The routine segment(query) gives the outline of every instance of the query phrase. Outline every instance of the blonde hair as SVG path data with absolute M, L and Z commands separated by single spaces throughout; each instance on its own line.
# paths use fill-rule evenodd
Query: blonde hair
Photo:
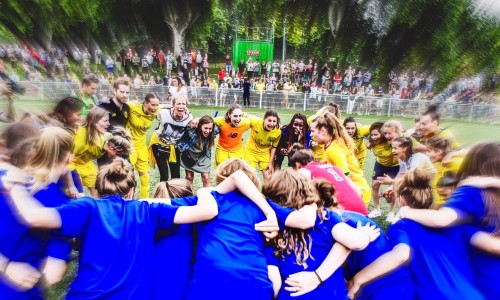
M 98 146 L 103 138 L 102 134 L 98 132 L 96 128 L 96 124 L 103 118 L 109 115 L 108 111 L 102 108 L 98 107 L 93 107 L 89 112 L 85 121 L 83 125 L 87 131 L 87 141 Z
M 258 177 L 257 172 L 248 165 L 244 160 L 235 158 L 229 158 L 219 165 L 216 171 L 215 176 L 216 184 L 220 183 L 227 178 L 236 171 L 241 170 L 247 175 L 259 190 L 261 189 L 261 183 Z
M 34 177 L 36 181 L 41 183 L 50 182 L 57 180 L 54 173 L 58 167 L 64 164 L 68 164 L 68 157 L 72 152 L 74 145 L 74 138 L 69 132 L 59 127 L 47 127 L 42 130 L 34 148 L 35 152 L 24 169 Z
M 123 85 L 131 87 L 130 80 L 128 78 L 122 77 L 116 78 L 113 84 L 113 88 L 114 90 L 118 90 L 120 85 Z
M 321 211 L 323 207 L 317 192 L 311 183 L 310 179 L 303 175 L 290 169 L 285 169 L 274 173 L 269 180 L 265 182 L 262 191 L 266 198 L 270 198 L 279 205 L 297 210 L 303 207 L 314 203 L 318 204 L 318 215 L 323 218 Z M 276 256 L 281 257 L 294 253 L 296 257 L 296 263 L 307 269 L 306 261 L 311 255 L 312 239 L 307 231 L 288 227 L 284 231 L 280 232 L 274 243 Z
M 403 132 L 403 127 L 402 123 L 396 120 L 388 120 L 390 121 L 386 121 L 382 127 L 381 130 L 382 131 L 387 128 L 391 128 L 394 129 L 397 134 L 402 134 Z
M 133 166 L 131 164 L 120 158 L 117 158 L 110 163 L 102 167 L 101 168 L 97 176 L 96 184 L 96 188 L 100 196 L 105 196 L 117 194 L 124 196 L 128 194 L 132 188 L 136 188 L 136 183 Z
M 395 185 L 395 189 L 399 195 L 404 197 L 408 205 L 413 208 L 422 209 L 426 209 L 431 207 L 433 203 L 433 196 L 432 189 L 430 185 L 430 177 L 422 168 L 416 168 L 404 174 L 402 179 L 398 181 Z
M 183 179 L 171 179 L 170 181 L 166 181 L 158 183 L 156 187 L 155 192 L 153 198 L 171 198 L 169 199 L 176 198 L 185 197 L 194 195 L 193 185 L 189 180 Z
M 350 150 L 353 154 L 356 153 L 356 147 L 353 140 L 348 134 L 345 128 L 338 118 L 334 114 L 330 112 L 326 112 L 324 115 L 320 116 L 313 121 L 318 129 L 325 128 L 331 137 L 332 135 L 332 140 L 342 143 Z

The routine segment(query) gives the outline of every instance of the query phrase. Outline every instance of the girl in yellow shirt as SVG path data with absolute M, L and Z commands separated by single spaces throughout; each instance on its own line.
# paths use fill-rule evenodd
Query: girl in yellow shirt
M 338 104 L 331 102 L 329 104 L 325 106 L 320 109 L 313 115 L 307 118 L 307 121 L 308 125 L 312 125 L 311 124 L 317 117 L 321 116 L 325 113 L 328 112 L 333 113 L 340 121 L 341 119 L 341 113 Z M 310 142 L 310 147 L 308 147 L 312 150 L 314 158 L 317 161 L 324 161 L 324 146 L 319 144 L 312 136 Z
M 426 153 L 430 160 L 433 164 L 436 169 L 436 175 L 432 181 L 431 186 L 433 190 L 434 198 L 434 203 L 435 207 L 439 208 L 444 204 L 446 200 L 438 191 L 438 182 L 447 174 L 457 174 L 458 171 L 463 161 L 463 157 L 457 156 L 453 156 L 450 163 L 446 166 L 442 164 L 442 160 L 447 154 L 451 152 L 451 145 L 449 140 L 442 138 L 435 138 L 427 143 L 427 151 Z
M 245 160 L 253 169 L 258 165 L 260 170 L 262 171 L 264 181 L 268 181 L 274 170 L 274 162 L 276 150 L 280 140 L 281 135 L 280 124 L 280 120 L 277 112 L 271 109 L 266 111 L 263 119 L 255 116 L 249 116 L 251 129 L 250 136 L 247 141 L 245 148 Z
M 373 153 L 376 158 L 372 178 L 372 193 L 374 205 L 374 209 L 367 215 L 371 218 L 375 218 L 381 216 L 380 203 L 379 201 L 380 197 L 379 192 L 381 184 L 376 178 L 387 175 L 392 178 L 396 177 L 399 171 L 399 163 L 397 158 L 395 158 L 392 152 L 392 146 L 388 143 L 383 134 L 382 128 L 384 127 L 384 122 L 375 122 L 370 127 L 370 138 L 367 147 L 372 150 Z M 390 202 L 390 210 L 388 216 L 389 219 L 393 218 L 395 206 L 395 201 Z
M 366 206 L 368 206 L 371 196 L 371 189 L 368 184 L 355 156 L 355 151 L 356 147 L 352 139 L 347 133 L 341 122 L 333 113 L 328 112 L 317 118 L 311 123 L 311 137 L 314 137 L 317 142 L 324 145 L 325 149 L 325 153 L 324 160 L 329 163 L 338 167 L 359 187 L 362 193 L 362 199 Z
M 105 109 L 98 107 L 94 107 L 90 111 L 83 126 L 77 131 L 75 138 L 75 144 L 73 152 L 75 157 L 71 168 L 76 170 L 81 178 L 83 186 L 87 187 L 93 197 L 98 197 L 95 186 L 98 170 L 97 166 L 94 160 L 104 155 L 104 145 L 108 136 L 107 129 L 110 125 L 109 120 L 109 113 Z
M 369 136 L 371 131 L 369 126 L 362 126 L 356 123 L 355 119 L 353 117 L 349 117 L 344 120 L 343 124 L 348 134 L 353 140 L 356 146 L 356 150 L 355 155 L 357 160 L 360 168 L 363 169 L 366 157 L 366 147 L 364 142 L 364 138 Z

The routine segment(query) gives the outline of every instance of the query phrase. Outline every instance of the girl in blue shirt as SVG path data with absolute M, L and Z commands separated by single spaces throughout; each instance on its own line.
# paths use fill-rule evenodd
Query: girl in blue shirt
M 66 270 L 66 263 L 69 259 L 71 250 L 69 240 L 61 238 L 54 232 L 43 229 L 30 229 L 19 217 L 14 205 L 8 196 L 12 183 L 13 173 L 22 171 L 13 169 L 12 165 L 2 162 L 0 188 L 4 191 L 1 195 L 0 208 L 0 251 L 5 257 L 6 261 L 2 269 L 4 274 L 0 278 L 0 299 L 38 299 L 42 299 L 42 293 L 47 285 L 51 285 L 61 280 Z M 58 178 L 69 171 L 68 163 L 73 146 L 73 138 L 68 132 L 61 128 L 53 127 L 47 127 L 41 131 L 31 126 L 19 123 L 14 123 L 3 134 L 4 143 L 9 144 L 5 139 L 12 139 L 11 132 L 18 137 L 17 145 L 10 144 L 11 151 L 10 162 L 19 167 L 24 167 L 28 175 L 34 179 L 29 181 L 29 188 L 34 197 L 48 207 L 56 207 L 69 201 L 56 184 Z M 15 281 L 25 272 L 34 274 L 30 279 L 19 282 Z M 19 263 L 25 264 L 23 269 L 16 268 L 15 263 L 19 268 Z M 44 280 L 39 282 L 40 274 L 44 274 Z M 14 272 L 9 276 L 8 271 Z
M 294 212 L 289 209 L 285 209 L 271 203 L 269 208 L 260 208 L 251 202 L 243 201 L 244 195 L 238 192 L 234 192 L 224 195 L 213 193 L 218 205 L 219 213 L 217 217 L 208 222 L 199 223 L 197 227 L 198 233 L 198 244 L 193 276 L 185 299 L 252 299 L 273 299 L 273 287 L 270 280 L 264 252 L 265 238 L 255 230 L 263 231 L 274 229 L 270 216 L 274 216 L 281 227 L 285 225 L 300 228 L 309 228 L 314 224 L 316 205 L 305 206 L 302 210 Z M 242 160 L 233 158 L 224 161 L 218 168 L 216 172 L 216 183 L 222 182 L 226 178 L 236 175 L 245 175 L 250 182 L 244 185 L 253 189 L 252 195 L 265 199 L 259 191 L 260 181 L 255 170 Z M 270 239 L 276 235 L 265 235 Z
M 388 237 L 394 246 L 392 250 L 383 255 L 354 276 L 350 283 L 349 295 L 354 296 L 360 287 L 370 282 L 374 279 L 396 269 L 402 265 L 407 264 L 414 281 L 417 299 L 484 299 L 474 283 L 472 272 L 467 260 L 466 245 L 461 228 L 454 228 L 438 230 L 425 227 L 411 220 L 401 219 L 388 228 Z M 432 189 L 429 184 L 429 177 L 422 169 L 418 168 L 407 172 L 401 181 L 396 187 L 401 207 L 408 206 L 414 209 L 427 209 L 433 204 Z
M 466 223 L 478 228 L 483 231 L 498 237 L 500 232 L 500 186 L 496 185 L 489 186 L 487 181 L 482 177 L 500 177 L 500 142 L 480 143 L 471 148 L 464 160 L 457 174 L 456 180 L 460 180 L 459 186 L 444 205 L 438 210 L 417 210 L 411 208 L 400 210 L 399 216 L 412 220 L 426 226 L 434 228 L 447 228 L 462 223 Z M 472 247 L 469 253 L 469 260 L 475 276 L 477 286 L 487 299 L 500 299 L 500 292 L 496 284 L 500 271 L 500 257 L 487 252 L 489 244 L 487 239 L 485 244 L 479 235 L 469 235 Z M 471 181 L 471 177 L 479 176 L 479 180 Z M 480 247 L 485 245 L 484 249 Z
M 206 188 L 199 189 L 197 205 L 177 207 L 164 203 L 153 203 L 132 200 L 136 184 L 133 168 L 130 164 L 122 160 L 116 160 L 100 169 L 96 186 L 101 199 L 83 198 L 57 208 L 45 208 L 28 196 L 24 188 L 16 186 L 11 191 L 14 202 L 20 213 L 32 227 L 60 228 L 63 235 L 82 239 L 78 274 L 67 295 L 67 299 L 94 299 L 98 298 L 125 299 L 148 299 L 152 296 L 154 244 L 154 237 L 158 231 L 172 228 L 174 224 L 186 224 L 210 219 L 218 215 L 218 208 L 214 196 L 221 192 L 226 193 L 232 190 L 230 186 L 223 184 L 215 188 L 214 195 Z M 267 205 L 264 201 L 246 193 L 243 186 L 242 190 L 251 199 L 255 199 L 259 205 Z
M 370 228 L 355 229 L 344 223 L 337 214 L 325 209 L 321 195 L 330 191 L 330 202 L 333 195 L 333 188 L 331 183 L 323 180 L 312 183 L 305 176 L 290 169 L 287 169 L 274 174 L 269 181 L 264 184 L 263 193 L 274 200 L 277 204 L 293 209 L 299 209 L 305 205 L 316 202 L 318 207 L 315 225 L 309 230 L 299 230 L 286 227 L 273 243 L 275 259 L 269 257 L 269 262 L 278 266 L 283 282 L 289 275 L 306 270 L 315 270 L 327 256 L 330 250 L 337 242 L 343 245 L 339 252 L 340 261 L 331 276 L 322 277 L 323 274 L 316 273 L 319 286 L 313 291 L 302 295 L 297 287 L 290 286 L 286 280 L 276 299 L 293 299 L 295 295 L 299 299 L 347 299 L 347 290 L 342 273 L 338 267 L 345 259 L 348 253 L 348 249 L 361 250 L 365 248 L 371 240 L 377 237 L 380 231 Z

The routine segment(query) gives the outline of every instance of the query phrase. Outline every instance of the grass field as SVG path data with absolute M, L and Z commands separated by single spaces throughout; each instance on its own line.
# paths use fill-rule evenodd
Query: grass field
M 456 121 L 444 121 L 442 125 L 446 128 L 450 129 L 456 136 L 459 142 L 466 146 L 471 145 L 480 141 L 490 140 L 500 141 L 500 125 L 493 125 L 481 123 L 464 122 Z M 54 102 L 50 101 L 32 100 L 21 100 L 16 103 L 16 108 L 19 115 L 23 111 L 27 111 L 35 113 L 49 110 Z M 74 261 L 70 266 L 68 273 L 64 281 L 49 290 L 48 299 L 61 299 L 65 292 L 67 286 L 76 271 L 76 264 Z M 391 118 L 375 116 L 359 116 L 353 115 L 359 123 L 368 125 L 376 121 L 384 121 L 390 119 L 396 119 L 402 122 L 405 128 L 411 128 L 413 125 L 413 120 L 409 118 Z M 208 106 L 190 106 L 189 108 L 195 117 L 200 117 L 204 115 L 209 115 L 213 116 L 217 111 L 219 116 L 223 115 L 228 108 Z M 371 185 L 371 176 L 373 169 L 374 161 L 374 157 L 370 151 L 368 151 L 364 171 L 368 181 Z M 283 124 L 287 124 L 296 111 L 283 110 L 278 111 Z M 151 179 L 151 195 L 159 179 L 159 173 L 157 169 L 151 169 L 150 173 Z M 256 109 L 245 109 L 246 112 L 262 117 L 264 114 L 264 110 Z M 385 229 L 388 225 L 385 221 L 385 217 L 380 217 L 375 220 Z M 201 180 L 198 174 L 195 178 L 195 188 L 201 187 Z M 382 210 L 387 213 L 388 205 L 381 199 Z M 5 110 L 5 101 L 0 102 L 0 110 Z M 148 131 L 148 140 L 151 135 L 155 126 Z M 304 112 L 308 116 L 314 112 Z M 248 132 L 244 135 L 244 139 L 248 138 Z M 181 171 L 181 177 L 184 176 L 184 171 Z M 282 165 L 286 167 L 286 160 Z M 344 118 L 348 115 L 343 115 Z

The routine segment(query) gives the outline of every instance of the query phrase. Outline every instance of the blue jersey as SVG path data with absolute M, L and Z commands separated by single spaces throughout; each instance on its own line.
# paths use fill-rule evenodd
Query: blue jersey
M 264 253 L 264 236 L 253 228 L 255 224 L 265 220 L 265 216 L 257 206 L 238 191 L 222 195 L 214 192 L 219 211 L 218 216 L 211 220 L 198 224 L 198 242 L 193 277 L 189 287 L 186 299 L 257 299 L 273 299 L 273 288 L 268 276 L 266 260 Z M 282 216 L 277 212 L 278 220 L 287 219 Z
M 500 299 L 500 289 L 498 288 L 500 269 L 500 257 L 486 252 L 471 246 L 469 253 L 469 262 L 473 272 L 476 285 L 486 299 Z M 469 241 L 475 233 L 481 231 L 492 232 L 479 227 L 470 225 L 465 225 L 466 238 L 467 237 Z
M 414 287 L 410 272 L 404 265 L 397 269 L 363 286 L 357 294 L 357 299 L 414 299 Z M 392 250 L 392 247 L 386 235 L 381 231 L 380 236 L 372 242 L 363 250 L 351 252 L 347 259 L 343 272 L 347 280 L 351 280 L 355 275 L 382 255 Z M 344 222 L 352 227 L 356 228 L 358 220 L 363 226 L 367 223 L 374 225 L 380 229 L 379 225 L 371 219 L 359 213 L 346 211 L 343 211 L 339 213 Z
M 484 226 L 483 220 L 487 214 L 487 209 L 482 194 L 482 190 L 478 188 L 469 186 L 463 186 L 456 189 L 450 198 L 444 205 L 444 206 L 455 210 L 461 218 L 466 219 L 471 226 L 466 226 L 469 238 L 478 231 L 492 232 L 498 224 L 494 223 L 489 226 Z M 498 275 L 500 272 L 500 259 L 497 257 L 484 252 L 473 247 L 470 247 L 469 256 L 470 263 L 472 268 L 477 286 L 487 299 L 500 299 L 500 289 L 498 289 Z
M 151 203 L 136 201 L 126 201 L 119 194 L 101 199 L 95 199 L 88 197 L 81 198 L 58 208 L 62 223 L 61 230 L 64 235 L 82 239 L 79 261 L 78 275 L 73 282 L 66 299 L 151 299 L 153 287 L 154 243 L 155 234 L 159 230 L 171 228 L 178 207 L 160 203 Z
M 3 186 L 0 186 L 0 252 L 11 261 L 29 263 L 36 269 L 40 269 L 43 261 L 48 256 L 63 260 L 68 261 L 70 257 L 71 248 L 69 240 L 63 238 L 58 236 L 57 232 L 41 229 L 31 229 L 26 226 L 19 217 L 17 210 L 12 202 L 8 193 Z M 25 292 L 20 292 L 13 288 L 4 277 L 0 275 L 0 299 L 43 299 L 42 294 L 42 288 L 38 285 L 31 289 Z M 70 200 L 61 192 L 56 184 L 52 183 L 45 188 L 34 194 L 34 197 L 46 207 L 55 207 L 66 203 Z M 5 175 L 5 171 L 0 171 L 0 176 Z
M 194 243 L 194 234 L 195 226 L 192 224 L 175 225 L 172 229 L 158 231 L 156 235 L 154 263 L 154 270 L 153 299 L 159 299 L 180 300 L 184 299 L 190 281 L 192 276 L 195 246 Z M 172 198 L 171 202 L 173 206 L 189 206 L 196 205 L 197 201 L 196 196 L 181 198 Z
M 388 236 L 391 242 L 394 246 L 401 243 L 408 245 L 410 248 L 410 257 L 408 263 L 408 267 L 413 277 L 417 299 L 484 299 L 476 287 L 475 287 L 471 269 L 467 261 L 466 246 L 461 228 L 457 227 L 446 229 L 435 229 L 426 227 L 407 219 L 402 219 L 388 228 Z
M 278 295 L 277 299 L 348 299 L 347 294 L 347 288 L 344 281 L 341 268 L 338 269 L 321 285 L 313 291 L 298 297 L 291 297 L 289 292 L 284 289 L 286 287 L 285 280 L 292 274 L 303 271 L 312 271 L 317 269 L 325 259 L 336 241 L 334 239 L 331 232 L 333 227 L 342 221 L 336 213 L 330 211 L 326 211 L 326 220 L 321 220 L 318 216 L 316 221 L 315 226 L 307 231 L 312 243 L 310 257 L 306 260 L 307 266 L 305 270 L 303 266 L 296 264 L 296 258 L 295 253 L 285 254 L 283 258 L 275 258 L 272 254 L 273 251 L 266 249 L 267 261 L 269 265 L 277 265 L 280 271 L 283 283 Z

